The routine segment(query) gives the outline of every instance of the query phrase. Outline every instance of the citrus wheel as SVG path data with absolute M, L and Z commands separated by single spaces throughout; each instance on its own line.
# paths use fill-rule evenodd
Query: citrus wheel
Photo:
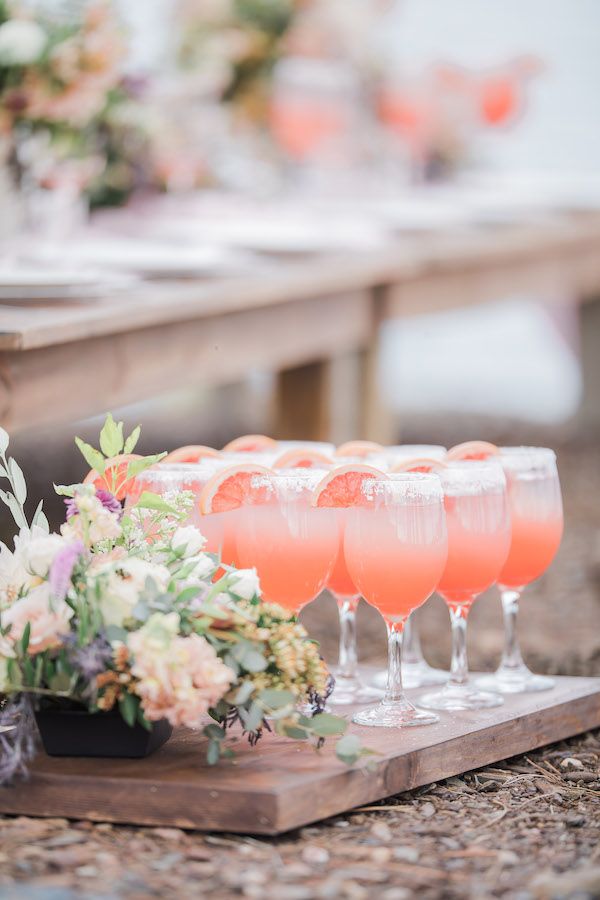
M 384 451 L 383 445 L 375 442 L 360 440 L 355 440 L 344 443 L 335 450 L 335 455 L 339 457 L 365 457 L 372 453 L 378 453 Z
M 334 462 L 330 457 L 325 454 L 318 451 L 307 448 L 298 447 L 287 450 L 281 456 L 277 458 L 273 464 L 273 468 L 317 468 L 330 465 Z
M 406 459 L 399 462 L 390 469 L 391 473 L 435 473 L 446 468 L 446 464 L 442 461 L 424 457 L 418 458 Z
M 204 445 L 188 445 L 176 449 L 167 454 L 161 461 L 163 463 L 195 463 L 204 458 L 218 458 L 220 455 L 219 451 Z
M 257 476 L 270 475 L 270 470 L 264 466 L 250 464 L 237 464 L 220 470 L 209 479 L 201 491 L 198 503 L 201 515 L 231 511 L 242 506 L 250 493 L 252 479 Z
M 141 459 L 140 454 L 121 454 L 106 460 L 104 474 L 100 475 L 95 469 L 90 470 L 83 481 L 84 484 L 94 483 L 96 490 L 106 490 L 113 494 L 118 500 L 122 500 L 134 490 L 135 477 L 127 478 L 127 468 L 130 462 Z
M 277 448 L 277 441 L 270 437 L 260 434 L 251 434 L 241 436 L 231 441 L 222 448 L 224 452 L 257 452 L 271 450 Z
M 322 507 L 344 508 L 362 505 L 362 486 L 365 481 L 375 479 L 387 479 L 386 475 L 379 470 L 371 466 L 360 464 L 352 464 L 337 467 L 323 477 L 313 492 L 312 504 L 317 507 Z
M 495 445 L 488 442 L 476 440 L 463 443 L 457 445 L 448 450 L 446 459 L 449 461 L 455 461 L 484 460 L 499 454 L 499 448 Z

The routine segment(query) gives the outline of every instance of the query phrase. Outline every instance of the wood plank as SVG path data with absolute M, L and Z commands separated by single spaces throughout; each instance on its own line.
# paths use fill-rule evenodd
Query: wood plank
M 514 283 L 511 272 L 522 271 L 521 282 L 535 287 L 540 268 L 549 260 L 561 289 L 572 295 L 590 296 L 600 291 L 600 213 L 573 215 L 555 215 L 514 226 L 456 229 L 433 234 L 397 236 L 386 246 L 370 251 L 318 255 L 307 259 L 258 265 L 235 277 L 174 282 L 146 283 L 121 295 L 101 299 L 93 303 L 41 306 L 33 308 L 0 306 L 0 350 L 26 350 L 181 321 L 240 311 L 332 293 L 350 292 L 380 285 L 414 284 L 423 278 L 458 275 L 463 271 L 494 270 Z M 437 290 L 431 294 L 436 309 L 440 294 Z M 551 283 L 550 274 L 544 274 L 544 285 Z M 464 303 L 454 292 L 455 302 Z M 429 311 L 426 304 L 420 311 Z
M 330 365 L 329 360 L 325 359 L 292 368 L 285 368 L 279 372 L 275 394 L 274 435 L 289 439 L 310 440 L 328 440 L 331 433 L 331 398 Z
M 70 420 L 97 413 L 194 383 L 212 385 L 233 382 L 246 376 L 250 369 L 275 370 L 326 358 L 334 346 L 341 352 L 354 350 L 362 345 L 370 320 L 370 299 L 368 293 L 355 291 L 349 294 L 309 297 L 295 303 L 275 305 L 189 321 L 173 322 L 120 334 L 41 348 L 25 352 L 0 353 L 0 424 L 13 431 L 30 425 Z
M 37 757 L 30 781 L 0 790 L 0 809 L 2 813 L 66 817 L 115 822 L 274 835 L 413 788 L 501 760 L 600 726 L 600 678 L 561 677 L 551 692 L 507 697 L 503 707 L 444 716 L 437 726 L 400 730 L 351 728 L 359 733 L 364 743 L 380 752 L 372 771 L 360 765 L 350 769 L 337 761 L 330 746 L 317 755 L 305 745 L 267 735 L 254 750 L 243 743 L 236 745 L 237 759 L 212 769 L 204 763 L 204 739 L 183 729 L 156 755 L 142 761 L 66 759 Z

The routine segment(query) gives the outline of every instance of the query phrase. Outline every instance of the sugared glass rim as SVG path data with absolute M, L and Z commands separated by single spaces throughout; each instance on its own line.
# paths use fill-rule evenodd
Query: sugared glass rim
M 369 499 L 373 499 L 377 495 L 384 497 L 386 493 L 393 493 L 393 499 L 416 505 L 420 504 L 427 505 L 434 503 L 440 503 L 443 498 L 443 487 L 439 476 L 435 473 L 392 473 L 378 477 L 373 476 L 365 479 L 361 487 L 361 492 Z
M 490 491 L 501 492 L 506 488 L 506 478 L 503 467 L 496 456 L 485 460 L 450 460 L 438 472 L 446 496 L 467 495 L 476 495 Z
M 498 459 L 503 467 L 510 471 L 530 471 L 542 469 L 546 467 L 555 471 L 556 467 L 556 453 L 550 448 L 522 446 L 516 446 L 512 447 L 499 447 L 500 453 Z

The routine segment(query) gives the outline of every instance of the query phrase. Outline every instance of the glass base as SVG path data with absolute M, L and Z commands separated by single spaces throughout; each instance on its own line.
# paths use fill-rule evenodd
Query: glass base
M 468 683 L 463 686 L 448 685 L 442 691 L 426 694 L 419 698 L 419 704 L 429 709 L 452 711 L 471 710 L 495 707 L 504 704 L 504 698 L 497 693 L 483 691 Z
M 436 724 L 440 720 L 437 715 L 415 708 L 411 703 L 399 701 L 400 702 L 382 702 L 359 712 L 353 716 L 352 721 L 357 724 L 370 727 L 387 727 L 394 728 L 428 725 Z
M 555 680 L 549 677 L 535 674 L 525 667 L 514 670 L 500 669 L 494 673 L 483 675 L 476 679 L 475 684 L 481 689 L 494 691 L 504 694 L 511 694 L 546 691 L 552 689 L 555 685 Z
M 402 664 L 402 679 L 403 687 L 407 689 L 444 684 L 448 681 L 449 673 L 432 667 L 423 660 L 422 662 Z M 377 688 L 385 689 L 387 682 L 387 673 L 384 669 L 374 675 L 370 682 Z
M 365 684 L 357 677 L 345 677 L 334 671 L 335 683 L 334 689 L 328 700 L 328 705 L 339 705 L 362 704 L 371 703 L 381 699 L 383 695 L 383 690 L 376 687 L 371 687 Z

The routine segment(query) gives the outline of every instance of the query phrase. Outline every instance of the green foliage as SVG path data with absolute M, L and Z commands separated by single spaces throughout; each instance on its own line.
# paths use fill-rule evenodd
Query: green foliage
M 15 522 L 19 529 L 29 529 L 29 525 L 24 507 L 27 499 L 27 488 L 24 475 L 20 467 L 14 458 L 7 457 L 6 453 L 9 445 L 9 435 L 4 429 L 0 428 L 0 476 L 8 480 L 11 490 L 0 490 L 0 498 L 9 509 Z M 36 525 L 47 532 L 50 531 L 47 520 L 42 508 L 44 501 L 40 501 L 32 518 L 31 526 Z

